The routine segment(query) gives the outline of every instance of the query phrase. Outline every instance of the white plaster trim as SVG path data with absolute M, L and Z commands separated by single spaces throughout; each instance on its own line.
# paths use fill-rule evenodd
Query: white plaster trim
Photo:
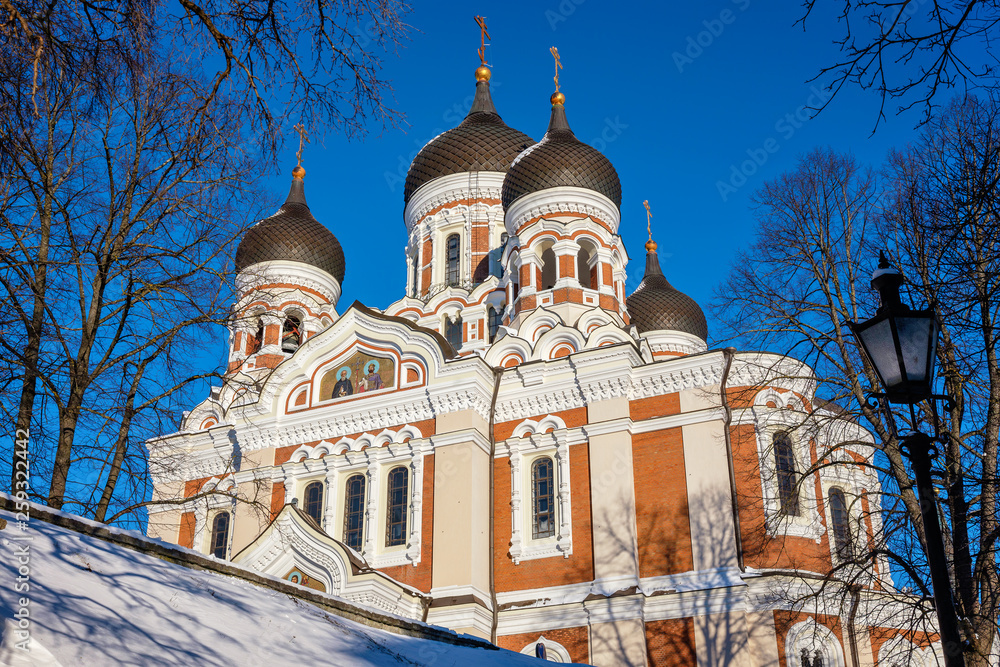
M 519 229 L 529 220 L 542 216 L 575 213 L 583 217 L 596 217 L 607 223 L 612 233 L 617 234 L 621 216 L 619 209 L 612 201 L 603 195 L 586 188 L 559 186 L 527 194 L 519 198 L 506 210 L 505 223 L 508 233 L 512 236 L 517 234 Z
M 845 661 L 843 651 L 839 641 L 830 629 L 810 618 L 791 627 L 788 631 L 785 638 L 785 655 L 787 667 L 803 667 L 801 656 L 802 650 L 817 651 L 823 658 L 823 667 L 845 667 Z

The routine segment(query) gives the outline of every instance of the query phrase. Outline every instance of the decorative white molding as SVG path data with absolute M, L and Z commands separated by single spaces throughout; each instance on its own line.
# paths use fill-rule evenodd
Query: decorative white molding
M 608 225 L 612 234 L 617 234 L 620 221 L 620 210 L 610 199 L 590 189 L 575 187 L 561 186 L 546 189 L 525 195 L 516 200 L 506 212 L 505 223 L 508 233 L 513 237 L 528 220 L 544 216 L 571 213 L 578 214 L 582 217 L 598 218 Z

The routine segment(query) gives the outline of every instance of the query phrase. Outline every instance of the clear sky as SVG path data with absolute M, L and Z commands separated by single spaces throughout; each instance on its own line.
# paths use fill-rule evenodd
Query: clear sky
M 461 122 L 471 102 L 480 36 L 473 16 L 486 16 L 492 39 L 487 51 L 494 101 L 505 122 L 539 140 L 548 123 L 553 67 L 549 46 L 558 47 L 564 67 L 560 79 L 569 121 L 578 138 L 602 150 L 619 171 L 623 192 L 621 234 L 631 258 L 628 269 L 630 292 L 642 278 L 646 221 L 642 200 L 649 199 L 664 272 L 673 285 L 706 306 L 728 270 L 736 251 L 752 241 L 756 230 L 749 196 L 767 180 L 794 168 L 799 155 L 825 144 L 877 166 L 890 148 L 914 140 L 920 115 L 917 109 L 896 117 L 894 103 L 887 107 L 888 120 L 872 135 L 880 101 L 875 93 L 846 88 L 826 111 L 811 120 L 803 107 L 820 102 L 824 86 L 807 81 L 838 55 L 833 39 L 841 33 L 833 16 L 815 16 L 806 31 L 794 24 L 800 13 L 799 3 L 748 0 L 654 3 L 612 3 L 599 0 L 544 0 L 540 2 L 414 3 L 411 39 L 397 55 L 387 53 L 384 72 L 393 82 L 397 108 L 406 113 L 406 131 L 373 129 L 367 138 L 350 141 L 328 132 L 305 149 L 306 195 L 314 215 L 335 233 L 346 251 L 347 271 L 339 312 L 356 300 L 382 309 L 403 295 L 405 280 L 403 205 L 403 180 L 412 157 L 429 139 Z M 280 173 L 266 179 L 277 209 L 287 190 L 297 142 L 290 129 Z

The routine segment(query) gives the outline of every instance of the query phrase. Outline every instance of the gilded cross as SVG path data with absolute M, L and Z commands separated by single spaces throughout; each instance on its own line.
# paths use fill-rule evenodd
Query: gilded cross
M 554 79 L 556 92 L 560 91 L 559 90 L 559 71 L 562 67 L 560 57 L 558 51 L 555 46 L 550 47 L 550 52 L 554 58 L 555 62 L 555 75 Z
M 478 54 L 481 60 L 481 65 L 486 66 L 485 49 L 486 40 L 490 38 L 486 23 L 486 18 L 478 15 L 474 17 L 481 30 L 481 45 L 478 51 Z
M 300 137 L 299 149 L 296 154 L 299 168 L 301 165 L 301 160 L 303 149 L 305 144 L 310 142 L 307 136 L 307 132 L 304 124 L 300 123 L 294 126 L 294 128 Z
M 652 240 L 651 231 L 651 216 L 652 218 L 651 209 L 648 200 L 644 200 L 643 204 L 647 212 L 647 231 L 649 236 L 649 240 Z

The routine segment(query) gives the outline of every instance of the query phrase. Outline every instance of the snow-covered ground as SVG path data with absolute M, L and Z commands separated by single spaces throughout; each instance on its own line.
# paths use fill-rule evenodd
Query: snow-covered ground
M 0 510 L 0 517 L 9 522 L 0 533 L 0 609 L 4 622 L 0 644 L 0 666 L 164 665 L 305 666 L 451 667 L 541 665 L 542 661 L 508 651 L 463 647 L 390 633 L 342 618 L 293 597 L 235 578 L 212 572 L 192 569 L 32 518 L 26 531 L 20 531 L 11 513 Z M 16 615 L 23 606 L 26 598 L 30 624 L 30 652 L 20 651 Z M 29 578 L 18 581 L 18 568 L 26 564 Z M 30 590 L 18 592 L 16 584 L 30 583 Z M 18 552 L 27 544 L 28 555 Z

